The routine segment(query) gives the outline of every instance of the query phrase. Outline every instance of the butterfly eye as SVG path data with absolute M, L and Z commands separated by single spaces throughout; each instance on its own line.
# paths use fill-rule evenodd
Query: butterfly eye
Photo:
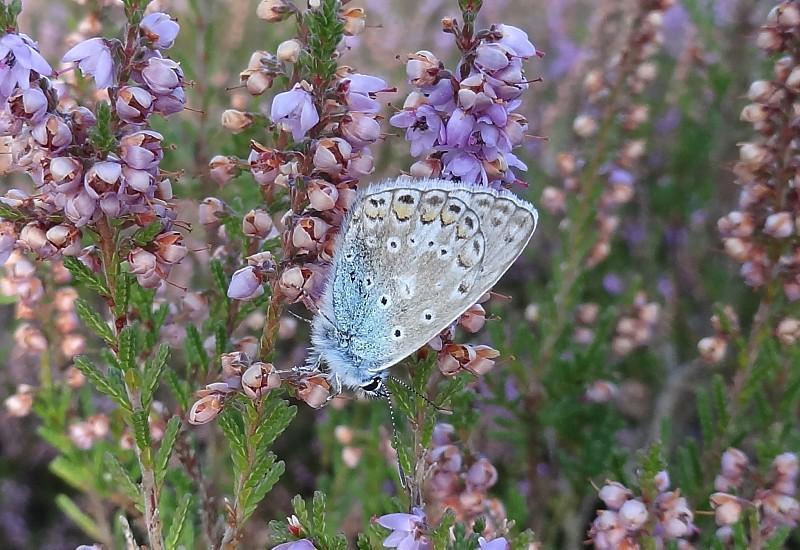
M 382 383 L 380 378 L 376 377 L 369 382 L 361 386 L 362 390 L 369 393 L 373 393 L 377 391 L 381 387 Z

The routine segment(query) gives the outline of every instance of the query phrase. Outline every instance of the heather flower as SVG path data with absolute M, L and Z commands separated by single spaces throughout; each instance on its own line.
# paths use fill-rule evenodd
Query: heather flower
M 392 532 L 383 542 L 384 547 L 391 548 L 399 548 L 403 550 L 428 550 L 433 547 L 425 534 L 425 516 L 421 509 L 416 508 L 412 510 L 412 514 L 402 513 L 394 513 L 381 516 L 377 519 L 377 523 L 383 527 L 392 531 Z
M 236 271 L 232 276 L 227 293 L 228 297 L 239 300 L 250 300 L 263 294 L 264 290 L 262 286 L 263 282 L 259 275 L 256 267 L 252 266 L 246 266 Z
M 393 126 L 406 129 L 405 139 L 411 143 L 410 152 L 412 156 L 417 157 L 430 152 L 434 146 L 444 144 L 447 139 L 445 126 L 436 109 L 427 104 L 423 104 L 413 109 L 404 109 L 391 117 L 390 122 Z
M 72 48 L 62 57 L 62 62 L 76 62 L 84 76 L 93 76 L 98 89 L 106 88 L 113 85 L 115 77 L 114 70 L 114 63 L 108 41 L 99 37 L 84 40 Z
M 9 98 L 9 109 L 12 115 L 31 123 L 36 123 L 45 115 L 48 105 L 48 99 L 39 87 L 34 88 L 20 89 Z
M 36 74 L 49 77 L 52 73 L 52 69 L 45 59 L 40 55 L 36 43 L 23 33 L 8 33 L 0 37 L 0 103 L 5 103 L 6 99 L 12 94 L 15 88 L 28 89 L 32 80 L 36 79 Z
M 497 43 L 502 45 L 512 52 L 515 56 L 523 58 L 529 58 L 539 54 L 528 38 L 527 33 L 517 27 L 505 24 L 498 24 L 493 27 L 493 30 L 497 31 L 501 37 Z
M 314 104 L 312 95 L 301 84 L 297 83 L 292 90 L 275 95 L 270 112 L 270 118 L 283 129 L 291 132 L 294 140 L 299 141 L 305 136 L 307 132 L 319 122 L 319 115 Z
M 374 76 L 355 73 L 351 73 L 344 76 L 339 84 L 345 89 L 345 102 L 348 108 L 352 112 L 377 113 L 380 108 L 380 104 L 375 99 L 377 93 L 386 92 L 393 92 L 395 89 L 388 86 L 385 80 Z
M 137 86 L 124 86 L 118 90 L 115 104 L 118 115 L 123 121 L 134 124 L 140 124 L 144 123 L 151 112 L 153 108 L 155 97 L 146 90 Z
M 508 542 L 504 537 L 499 537 L 488 541 L 483 537 L 479 537 L 479 544 L 480 550 L 507 550 L 511 548 Z
M 144 66 L 141 70 L 141 76 L 143 83 L 147 85 L 148 89 L 153 93 L 160 96 L 171 94 L 177 90 L 182 88 L 183 78 L 183 72 L 178 63 L 172 60 L 158 56 L 154 56 L 149 58 Z M 182 104 L 183 96 L 176 98 Z
M 300 540 L 283 543 L 273 547 L 273 550 L 316 550 L 315 546 L 307 539 L 300 539 Z
M 179 31 L 180 27 L 177 22 L 172 19 L 166 14 L 159 12 L 155 12 L 147 15 L 143 18 L 140 24 L 140 31 L 143 36 L 152 43 L 154 47 L 161 49 L 167 49 L 172 46 Z

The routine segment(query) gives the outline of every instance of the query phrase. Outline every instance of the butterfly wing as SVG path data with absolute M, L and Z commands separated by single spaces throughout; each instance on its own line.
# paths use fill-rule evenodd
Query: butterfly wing
M 441 180 L 416 180 L 400 178 L 371 187 L 360 193 L 340 235 L 333 261 L 332 276 L 323 294 L 322 309 L 341 336 L 339 347 L 345 351 L 328 353 L 325 358 L 355 371 L 353 379 L 368 379 L 368 375 L 392 366 L 422 346 L 461 315 L 495 284 L 525 248 L 537 225 L 537 214 L 532 205 L 507 192 Z M 318 338 L 313 341 L 317 348 L 322 339 Z

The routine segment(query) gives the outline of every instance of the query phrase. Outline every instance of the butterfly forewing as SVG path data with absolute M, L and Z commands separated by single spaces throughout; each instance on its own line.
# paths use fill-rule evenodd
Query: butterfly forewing
M 536 211 L 531 205 L 509 193 L 439 180 L 414 180 L 402 178 L 376 186 L 361 193 L 344 228 L 334 259 L 333 280 L 326 289 L 326 298 L 332 306 L 335 326 L 348 332 L 350 356 L 358 363 L 354 367 L 376 372 L 391 366 L 421 347 L 463 313 L 494 285 L 524 249 L 536 226 Z

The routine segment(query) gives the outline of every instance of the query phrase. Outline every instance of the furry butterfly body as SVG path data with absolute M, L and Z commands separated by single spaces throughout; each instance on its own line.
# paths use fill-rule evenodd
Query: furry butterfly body
M 532 205 L 509 192 L 440 180 L 400 178 L 381 183 L 360 191 L 343 225 L 335 246 L 330 275 L 322 294 L 318 311 L 312 322 L 310 366 L 322 365 L 336 394 L 344 387 L 374 395 L 383 393 L 387 369 L 417 350 L 458 318 L 499 280 L 525 248 L 536 228 L 537 212 Z

